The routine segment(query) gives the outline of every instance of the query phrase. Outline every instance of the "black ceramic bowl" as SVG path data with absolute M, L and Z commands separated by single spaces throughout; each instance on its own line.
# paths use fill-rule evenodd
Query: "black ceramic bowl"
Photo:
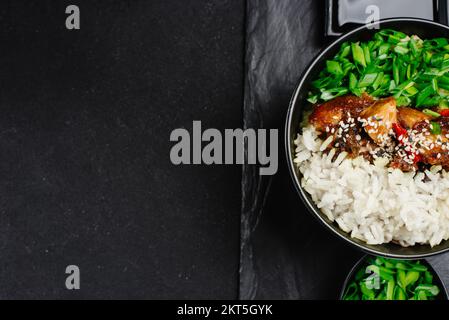
M 306 101 L 307 95 L 310 90 L 310 83 L 317 77 L 320 70 L 324 68 L 326 60 L 332 58 L 338 51 L 341 44 L 346 41 L 365 41 L 371 39 L 373 35 L 377 30 L 367 28 L 363 26 L 342 36 L 322 51 L 312 62 L 303 74 L 295 91 L 292 97 L 288 111 L 286 123 L 285 137 L 287 160 L 292 179 L 299 194 L 304 203 L 311 213 L 315 216 L 331 231 L 339 237 L 358 248 L 372 254 L 401 259 L 417 259 L 436 254 L 449 250 L 449 241 L 442 242 L 440 245 L 433 247 L 426 245 L 418 245 L 411 247 L 403 247 L 392 243 L 379 245 L 369 245 L 362 241 L 352 238 L 346 233 L 340 229 L 336 223 L 332 223 L 325 215 L 321 213 L 305 190 L 300 186 L 301 175 L 294 164 L 294 140 L 297 134 L 300 130 L 300 124 L 303 112 L 306 108 L 310 108 L 309 103 Z M 439 37 L 444 37 L 449 38 L 449 27 L 436 23 L 430 21 L 410 18 L 397 18 L 380 21 L 380 28 L 388 28 L 397 30 L 409 34 L 415 34 L 424 39 Z
M 433 274 L 434 278 L 434 284 L 440 288 L 440 292 L 436 299 L 439 300 L 449 300 L 449 298 L 447 290 L 439 275 L 429 262 L 424 259 L 420 262 L 429 268 L 429 271 Z M 350 283 L 354 277 L 357 271 L 362 267 L 369 255 L 365 255 L 353 266 L 345 280 L 340 293 L 339 299 L 342 300 L 347 287 Z

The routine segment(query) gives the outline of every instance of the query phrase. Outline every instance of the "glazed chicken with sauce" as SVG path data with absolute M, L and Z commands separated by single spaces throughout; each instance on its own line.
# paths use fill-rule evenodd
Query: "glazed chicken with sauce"
M 319 105 L 315 105 L 308 121 L 320 132 L 321 138 L 325 140 L 332 136 L 332 140 L 327 149 L 335 148 L 341 152 L 346 151 L 350 157 L 362 156 L 371 162 L 378 158 L 384 158 L 388 159 L 390 167 L 397 168 L 403 171 L 413 171 L 425 166 L 440 165 L 445 169 L 449 169 L 449 117 L 443 116 L 436 118 L 410 107 L 397 107 L 396 100 L 392 97 L 376 100 L 365 94 L 360 97 L 350 95 L 339 97 Z M 439 127 L 439 134 L 432 134 L 434 125 Z

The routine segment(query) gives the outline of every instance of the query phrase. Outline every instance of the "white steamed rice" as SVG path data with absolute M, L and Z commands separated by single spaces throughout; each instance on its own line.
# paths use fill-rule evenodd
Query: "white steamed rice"
M 434 246 L 449 238 L 449 173 L 437 166 L 432 167 L 430 171 L 414 173 L 388 168 L 385 160 L 379 159 L 373 164 L 361 157 L 353 159 L 347 158 L 345 152 L 340 153 L 336 159 L 332 162 L 336 150 L 332 149 L 328 154 L 323 152 L 329 143 L 318 138 L 317 133 L 312 125 L 303 129 L 303 133 L 299 135 L 295 141 L 296 147 L 296 156 L 294 160 L 303 176 L 301 180 L 302 186 L 327 218 L 337 223 L 342 230 L 349 233 L 352 237 L 357 238 L 371 244 L 379 244 L 394 241 L 404 246 L 409 246 L 417 244 L 428 244 Z M 424 183 L 425 175 L 428 179 Z

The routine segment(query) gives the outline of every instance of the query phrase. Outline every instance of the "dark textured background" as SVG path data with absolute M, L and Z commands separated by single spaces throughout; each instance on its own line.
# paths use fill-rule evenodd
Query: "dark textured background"
M 49 1 L 3 0 L 0 11 L 0 210 L 0 298 L 237 298 L 239 290 L 241 298 L 334 298 L 346 273 L 360 254 L 334 238 L 305 212 L 288 176 L 281 143 L 279 175 L 261 180 L 252 166 L 245 166 L 242 178 L 240 166 L 174 166 L 169 162 L 170 130 L 180 127 L 190 128 L 193 120 L 202 120 L 203 126 L 219 128 L 256 127 L 282 128 L 289 97 L 302 69 L 323 45 L 323 8 L 318 0 L 249 0 L 246 8 L 243 0 L 192 0 L 187 3 L 171 0 Z M 64 288 L 65 266 L 76 263 L 81 269 L 81 291 L 69 291 Z M 74 3 L 81 8 L 81 31 L 65 30 L 65 6 Z M 244 187 L 241 242 L 240 285 L 238 280 L 241 195 L 241 177 Z M 448 256 L 433 259 L 435 266 L 449 278 Z M 245 53 L 245 13 L 247 9 L 247 49 Z M 243 86 L 247 90 L 242 116 Z
M 179 127 L 191 128 L 192 120 L 203 120 L 203 127 L 232 128 L 241 126 L 244 32 L 244 2 L 231 0 L 197 0 L 184 3 L 177 0 L 149 1 L 44 1 L 6 0 L 1 2 L 0 21 L 0 298 L 236 298 L 238 293 L 238 269 L 241 167 L 235 166 L 173 166 L 169 159 L 171 129 Z M 65 6 L 76 3 L 81 9 L 81 31 L 65 30 Z M 65 266 L 75 264 L 81 268 L 81 291 L 65 290 Z
M 254 167 L 245 166 L 243 179 L 244 185 L 243 196 L 240 293 L 240 297 L 246 299 L 336 299 L 346 276 L 352 266 L 363 254 L 332 235 L 309 214 L 297 194 L 289 175 L 283 151 L 284 141 L 280 141 L 281 159 L 278 174 L 271 178 L 260 177 Z M 324 1 L 304 0 L 285 0 L 281 1 L 247 0 L 247 34 L 244 120 L 246 127 L 260 127 L 279 128 L 283 132 L 286 113 L 291 95 L 303 71 L 313 58 L 326 44 L 324 37 Z M 449 285 L 449 253 L 430 259 L 435 267 Z

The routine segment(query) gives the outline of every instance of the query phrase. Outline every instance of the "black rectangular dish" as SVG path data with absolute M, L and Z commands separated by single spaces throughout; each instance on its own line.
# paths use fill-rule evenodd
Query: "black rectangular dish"
M 326 36 L 338 36 L 365 23 L 368 19 L 378 16 L 379 19 L 384 19 L 400 17 L 421 18 L 447 24 L 447 0 L 397 0 L 393 1 L 375 0 L 326 0 L 326 5 L 325 14 L 326 12 L 325 32 Z

